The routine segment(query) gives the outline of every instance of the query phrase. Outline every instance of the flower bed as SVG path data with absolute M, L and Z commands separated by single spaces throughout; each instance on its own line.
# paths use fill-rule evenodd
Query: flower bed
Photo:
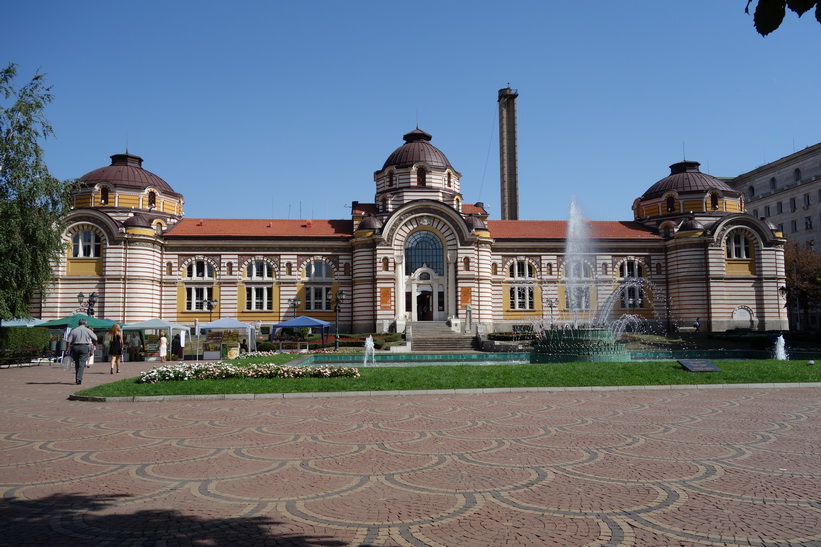
M 267 363 L 259 364 L 236 364 L 220 362 L 211 363 L 187 363 L 154 368 L 149 371 L 142 371 L 136 383 L 155 383 L 165 381 L 174 381 L 243 378 L 263 378 L 267 379 L 282 378 L 299 378 L 303 377 L 318 378 L 347 377 L 356 378 L 360 376 L 357 368 L 353 367 L 329 366 L 311 367 L 303 366 L 290 366 Z

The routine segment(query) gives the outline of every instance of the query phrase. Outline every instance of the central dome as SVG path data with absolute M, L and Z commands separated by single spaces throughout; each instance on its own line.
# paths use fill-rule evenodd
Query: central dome
M 433 137 L 429 134 L 417 128 L 415 130 L 405 134 L 403 137 L 405 143 L 394 151 L 387 159 L 382 168 L 383 171 L 389 167 L 402 168 L 412 167 L 416 163 L 423 163 L 432 168 L 442 169 L 453 168 L 446 156 L 429 142 Z
M 700 172 L 699 168 L 700 163 L 693 161 L 681 161 L 670 166 L 671 174 L 651 186 L 639 199 L 643 201 L 660 197 L 669 191 L 675 191 L 681 194 L 691 193 L 702 194 L 710 190 L 719 190 L 726 195 L 734 196 L 739 194 L 724 182 L 710 175 Z
M 91 186 L 100 183 L 108 183 L 119 189 L 140 190 L 150 187 L 164 193 L 178 195 L 162 178 L 142 168 L 143 158 L 132 154 L 126 153 L 109 156 L 112 161 L 110 166 L 99 168 L 84 175 L 80 178 L 86 185 Z

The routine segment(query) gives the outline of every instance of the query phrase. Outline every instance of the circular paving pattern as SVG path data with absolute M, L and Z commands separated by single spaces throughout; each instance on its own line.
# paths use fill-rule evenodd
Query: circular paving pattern
M 3 494 L 0 530 L 4 543 L 20 545 L 445 545 L 821 545 L 821 403 L 817 387 L 535 392 L 109 403 L 69 401 L 73 376 L 56 368 L 35 367 L 0 370 L 0 488 Z M 93 370 L 85 375 L 89 386 L 108 381 L 109 375 Z

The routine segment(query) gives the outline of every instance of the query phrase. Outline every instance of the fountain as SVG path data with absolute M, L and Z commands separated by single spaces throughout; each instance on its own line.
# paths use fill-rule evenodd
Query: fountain
M 628 313 L 614 319 L 614 310 L 617 303 L 629 309 L 645 307 L 653 310 L 656 325 L 664 324 L 664 320 L 656 315 L 658 311 L 652 300 L 664 301 L 663 291 L 648 279 L 641 276 L 634 277 L 625 275 L 624 280 L 614 288 L 607 298 L 593 309 L 597 289 L 602 285 L 595 280 L 595 264 L 589 264 L 586 259 L 594 253 L 583 214 L 574 197 L 571 204 L 567 230 L 564 273 L 562 277 L 565 293 L 564 317 L 556 324 L 551 316 L 549 323 L 534 325 L 534 331 L 540 333 L 530 357 L 532 363 L 579 361 L 623 361 L 631 358 L 622 339 L 624 332 L 646 332 L 651 325 L 645 318 L 636 313 Z
M 373 339 L 370 335 L 366 338 L 365 342 L 363 360 L 363 366 L 368 367 L 368 359 L 370 355 L 370 359 L 371 365 L 375 365 L 375 348 Z
M 786 349 L 785 340 L 783 335 L 779 335 L 776 341 L 775 345 L 774 356 L 776 360 L 789 360 L 789 355 Z

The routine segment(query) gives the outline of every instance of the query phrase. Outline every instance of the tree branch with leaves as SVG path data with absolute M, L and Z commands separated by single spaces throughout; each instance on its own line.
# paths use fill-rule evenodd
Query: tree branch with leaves
M 817 0 L 758 0 L 753 16 L 754 25 L 758 33 L 764 36 L 768 35 L 779 27 L 785 18 L 787 8 L 801 16 L 814 8 L 815 16 L 816 20 L 821 24 L 821 1 Z M 744 12 L 749 14 L 750 10 L 750 6 L 754 0 L 747 0 L 747 4 Z
M 49 174 L 40 142 L 54 134 L 45 116 L 45 108 L 53 99 L 51 88 L 45 84 L 45 75 L 38 72 L 30 81 L 18 89 L 15 85 L 17 66 L 12 63 L 0 72 L 0 185 L 0 294 L 0 320 L 29 316 L 29 302 L 39 293 L 44 293 L 53 278 L 53 267 L 64 252 L 62 219 L 69 209 L 71 181 L 62 182 Z

